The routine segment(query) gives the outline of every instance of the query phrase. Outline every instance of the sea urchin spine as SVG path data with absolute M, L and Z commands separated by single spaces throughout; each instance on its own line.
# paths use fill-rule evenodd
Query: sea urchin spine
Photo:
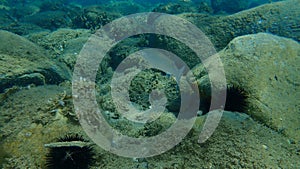
M 239 112 L 245 112 L 247 107 L 248 101 L 247 103 L 248 95 L 243 88 L 238 87 L 234 86 L 230 86 L 228 87 L 227 88 L 226 98 L 225 109 L 226 111 Z
M 58 142 L 54 143 L 46 144 L 45 147 L 48 147 L 50 150 L 46 158 L 46 163 L 47 169 L 88 169 L 94 160 L 93 158 L 94 154 L 93 149 L 87 141 L 85 140 L 80 136 L 76 134 L 77 135 L 71 136 L 67 135 L 67 136 L 58 139 Z

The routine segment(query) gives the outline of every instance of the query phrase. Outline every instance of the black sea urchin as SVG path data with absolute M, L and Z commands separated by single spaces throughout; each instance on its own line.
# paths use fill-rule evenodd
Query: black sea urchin
M 227 88 L 226 98 L 225 109 L 223 109 L 227 111 L 238 112 L 244 112 L 246 111 L 247 103 L 248 94 L 245 91 L 245 90 L 239 87 L 234 86 L 230 86 L 228 87 Z
M 49 152 L 46 158 L 46 163 L 47 169 L 88 169 L 91 164 L 94 160 L 93 158 L 94 154 L 92 147 L 88 145 L 82 146 L 72 145 L 67 143 L 71 143 L 75 141 L 79 142 L 88 142 L 81 137 L 82 136 L 76 135 L 70 136 L 68 135 L 66 136 L 58 139 L 58 143 L 66 143 L 66 146 L 63 146 L 51 147 Z
M 248 95 L 243 88 L 238 87 L 234 86 L 227 86 L 226 91 L 226 101 L 224 110 L 228 111 L 237 112 L 245 112 L 248 104 L 247 98 L 248 100 Z M 211 110 L 220 109 L 221 107 L 221 105 L 216 104 L 215 107 L 211 107 L 211 95 L 205 95 L 200 97 L 200 103 L 199 110 L 203 111 L 202 112 L 202 115 L 206 114 Z M 216 100 L 221 102 L 222 104 L 222 101 L 218 100 L 223 98 L 220 94 L 216 94 Z

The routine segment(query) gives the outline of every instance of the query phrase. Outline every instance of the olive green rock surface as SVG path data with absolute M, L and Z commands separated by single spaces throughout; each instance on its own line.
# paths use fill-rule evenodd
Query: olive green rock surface
M 58 61 L 63 63 L 72 71 L 75 64 L 80 51 L 87 40 L 90 36 L 91 35 L 91 31 L 90 30 L 82 29 L 72 29 L 62 28 L 52 32 L 46 31 L 44 31 L 38 32 L 27 35 L 26 38 L 42 47 L 47 50 L 51 57 L 59 59 L 58 60 Z
M 261 32 L 270 33 L 281 36 L 292 38 L 295 40 L 300 41 L 300 29 L 299 25 L 300 21 L 300 0 L 288 0 L 279 2 L 262 5 L 251 9 L 242 11 L 231 15 L 227 15 L 213 16 L 205 14 L 190 13 L 185 14 L 178 15 L 188 20 L 199 27 L 211 40 L 215 46 L 217 50 L 222 50 L 233 38 L 244 35 L 257 33 Z
M 22 37 L 12 33 L 5 31 L 0 31 L 0 40 L 2 43 L 0 46 L 0 91 L 3 92 L 7 88 L 14 86 L 26 86 L 32 84 L 36 85 L 51 84 L 58 84 L 63 81 L 70 78 L 70 74 L 64 66 L 50 59 L 46 52 L 42 48 Z
M 246 111 L 250 115 L 255 119 L 262 122 L 277 131 L 286 135 L 293 140 L 300 141 L 300 132 L 299 128 L 300 120 L 300 103 L 299 99 L 300 93 L 300 69 L 299 65 L 300 61 L 300 44 L 294 40 L 263 33 L 258 33 L 260 34 L 248 35 L 239 37 L 230 42 L 227 47 L 222 50 L 218 54 L 222 61 L 226 76 L 227 83 L 230 85 L 234 85 L 240 87 L 245 90 L 249 98 L 248 100 L 249 104 Z M 198 80 L 204 91 L 209 81 L 207 75 L 203 76 L 199 76 Z M 203 65 L 200 65 L 194 69 L 194 73 L 197 75 L 205 74 L 205 69 Z M 206 61 L 207 65 L 213 67 L 214 62 L 213 59 Z M 210 72 L 213 74 L 217 74 L 217 72 Z

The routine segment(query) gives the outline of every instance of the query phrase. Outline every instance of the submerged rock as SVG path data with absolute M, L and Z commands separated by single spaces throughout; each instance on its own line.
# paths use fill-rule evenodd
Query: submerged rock
M 90 6 L 86 7 L 77 15 L 72 18 L 73 23 L 73 27 L 78 28 L 82 28 L 96 30 L 109 23 L 115 19 L 121 16 L 119 13 L 117 13 L 109 11 L 105 11 L 105 10 L 102 6 L 98 6 L 97 5 L 93 6 Z
M 222 12 L 233 13 L 246 9 L 247 9 L 248 5 L 248 0 L 216 0 L 210 0 L 211 4 L 214 11 L 214 13 Z
M 1 28 L 2 30 L 6 30 L 10 32 L 15 33 L 15 34 L 23 36 L 24 35 L 41 31 L 45 31 L 47 29 L 44 29 L 34 24 L 28 23 L 11 23 L 13 24 L 2 25 Z
M 120 13 L 122 15 L 128 15 L 137 13 L 145 11 L 144 7 L 138 4 L 131 1 L 115 1 L 112 3 L 108 3 L 110 4 L 105 5 L 105 10 L 108 11 L 112 11 L 116 13 Z
M 49 59 L 45 51 L 41 48 L 24 38 L 15 34 L 5 31 L 0 31 L 0 41 L 4 42 L 0 47 L 0 92 L 2 92 L 7 88 L 9 88 L 15 85 L 20 86 L 26 86 L 32 84 L 38 85 L 47 84 L 58 84 L 63 81 L 70 78 L 70 74 L 64 66 Z
M 51 32 L 46 31 L 34 33 L 27 35 L 26 38 L 27 38 L 31 41 L 47 50 L 47 51 L 53 58 L 57 58 L 60 61 L 66 64 L 70 69 L 71 70 L 73 70 L 74 64 L 76 63 L 77 57 L 80 52 L 81 49 L 89 37 L 90 37 L 91 33 L 89 30 L 81 29 L 69 29 L 63 28 L 65 29 L 59 29 L 55 31 Z
M 61 11 L 46 11 L 44 12 L 40 12 L 33 15 L 27 16 L 21 19 L 21 22 L 25 22 L 35 24 L 43 28 L 47 29 L 54 30 L 58 28 L 67 27 L 72 26 L 72 22 L 67 12 Z
M 156 12 L 171 14 L 178 14 L 188 12 L 197 12 L 198 10 L 195 4 L 191 3 L 192 2 L 186 3 L 188 2 L 179 2 L 175 3 L 161 4 L 160 4 L 151 11 Z
M 28 11 L 25 7 L 22 11 L 18 9 L 22 8 L 17 6 L 12 9 L 8 11 L 4 10 L 0 10 L 0 29 L 2 30 L 6 30 L 10 32 L 12 32 L 19 35 L 23 35 L 28 34 L 34 32 L 42 31 L 44 29 L 33 23 L 27 23 L 19 22 L 20 18 L 21 17 L 28 16 L 35 13 L 36 11 L 33 10 L 35 10 L 33 6 L 32 11 Z
M 248 35 L 236 38 L 229 43 L 227 47 L 218 53 L 223 63 L 226 75 L 227 83 L 237 86 L 245 90 L 248 95 L 248 104 L 247 113 L 255 119 L 260 121 L 279 132 L 284 134 L 293 139 L 300 141 L 300 129 L 299 131 L 300 118 L 299 114 L 300 104 L 299 98 L 300 92 L 300 77 L 299 73 L 300 53 L 300 45 L 293 40 L 269 34 L 259 33 L 260 34 Z M 208 77 L 205 73 L 205 69 L 203 65 L 199 65 L 194 69 L 194 73 L 198 75 L 198 80 L 204 91 L 207 90 Z M 213 61 L 207 61 L 208 66 L 212 66 Z
M 17 19 L 19 19 L 23 17 L 33 15 L 39 12 L 40 10 L 40 8 L 34 5 L 30 5 L 28 4 L 24 5 L 18 4 L 20 5 L 15 5 L 10 12 L 12 16 L 16 18 Z
M 280 2 L 263 5 L 258 7 L 240 12 L 232 15 L 226 16 L 212 16 L 201 14 L 191 13 L 193 14 L 184 14 L 178 15 L 190 21 L 196 25 L 207 35 L 218 50 L 222 50 L 230 41 L 236 37 L 244 35 L 257 33 L 261 32 L 270 33 L 285 37 L 292 38 L 295 40 L 300 41 L 300 29 L 299 25 L 300 21 L 300 1 L 296 0 L 289 0 Z

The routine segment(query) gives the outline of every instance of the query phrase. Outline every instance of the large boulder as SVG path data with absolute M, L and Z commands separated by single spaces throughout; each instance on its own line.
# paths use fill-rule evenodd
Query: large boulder
M 111 11 L 116 13 L 120 13 L 122 15 L 128 15 L 137 13 L 142 12 L 144 12 L 146 9 L 144 7 L 137 3 L 135 3 L 131 1 L 116 1 L 112 3 L 107 3 L 109 4 L 105 5 L 105 10 L 107 11 Z
M 156 12 L 172 14 L 178 14 L 188 12 L 198 12 L 197 6 L 194 3 L 190 2 L 178 2 L 174 3 L 160 4 L 151 11 Z
M 15 34 L 5 31 L 0 31 L 0 41 L 3 42 L 0 46 L 0 92 L 2 92 L 7 88 L 9 88 L 15 85 L 18 86 L 26 86 L 30 84 L 40 85 L 45 84 L 58 84 L 63 81 L 70 78 L 70 74 L 68 70 L 62 65 L 51 60 L 47 54 L 43 49 L 24 38 Z
M 300 94 L 300 76 L 299 72 L 300 54 L 300 44 L 293 40 L 264 33 L 257 34 L 249 35 L 239 37 L 230 42 L 227 47 L 218 53 L 223 63 L 226 76 L 227 83 L 243 89 L 248 94 L 248 105 L 245 112 L 249 114 L 255 119 L 260 121 L 279 132 L 284 134 L 295 140 L 300 141 L 300 132 L 299 128 L 300 120 L 300 116 L 299 112 L 300 106 L 300 102 L 299 98 Z M 194 69 L 194 73 L 198 75 L 197 79 L 200 84 L 203 92 L 207 89 L 209 80 L 208 75 L 205 75 L 205 67 L 201 64 Z M 213 60 L 207 60 L 206 64 L 209 66 L 213 66 Z M 214 72 L 211 72 L 213 77 Z
M 210 1 L 213 9 L 215 13 L 222 12 L 233 13 L 244 10 L 248 7 L 248 1 L 246 0 L 229 0 L 231 1 L 225 0 L 212 0 Z
M 91 35 L 91 31 L 86 29 L 71 29 L 64 28 L 51 32 L 46 31 L 33 33 L 26 36 L 26 38 L 42 47 L 47 50 L 48 53 L 54 58 L 58 58 L 59 61 L 64 63 L 70 70 L 73 70 L 73 68 L 76 62 L 78 54 L 80 53 L 80 51 L 87 40 L 90 36 Z
M 222 50 L 230 41 L 236 37 L 249 34 L 260 33 L 258 32 L 272 33 L 281 36 L 292 38 L 295 40 L 300 41 L 300 33 L 299 29 L 300 17 L 300 0 L 289 0 L 285 1 L 267 4 L 231 15 L 225 16 L 213 16 L 202 14 L 184 14 L 178 15 L 190 21 L 199 27 L 211 40 L 217 49 L 218 50 Z
M 72 26 L 72 22 L 67 12 L 61 11 L 46 11 L 44 12 L 40 12 L 29 16 L 25 16 L 25 17 L 21 19 L 21 22 L 29 23 L 34 24 L 46 29 L 55 30 L 58 28 Z
M 300 33 L 299 29 L 300 17 L 300 6 L 299 1 L 291 0 L 275 3 L 267 4 L 251 9 L 240 12 L 232 15 L 214 16 L 208 14 L 198 13 L 188 13 L 178 14 L 177 16 L 184 18 L 197 26 L 209 38 L 216 49 L 218 51 L 222 50 L 231 40 L 239 36 L 263 32 L 291 38 L 297 41 L 300 41 Z M 201 61 L 198 58 L 192 50 L 184 44 L 177 40 L 167 36 L 157 35 L 152 35 L 147 38 L 150 47 L 164 49 L 172 52 L 184 60 L 187 65 L 192 68 Z M 182 33 L 182 35 L 186 36 L 186 30 L 174 29 L 171 27 L 167 30 L 177 31 L 178 34 Z M 155 20 L 161 21 L 165 17 L 160 17 Z M 162 21 L 163 24 L 166 21 Z
M 115 19 L 121 17 L 121 15 L 113 10 L 111 9 L 104 10 L 103 6 L 95 5 L 94 6 L 90 6 L 86 7 L 78 14 L 72 18 L 73 22 L 73 27 L 78 28 L 82 28 L 96 30 L 100 28 L 104 25 L 109 23 Z

